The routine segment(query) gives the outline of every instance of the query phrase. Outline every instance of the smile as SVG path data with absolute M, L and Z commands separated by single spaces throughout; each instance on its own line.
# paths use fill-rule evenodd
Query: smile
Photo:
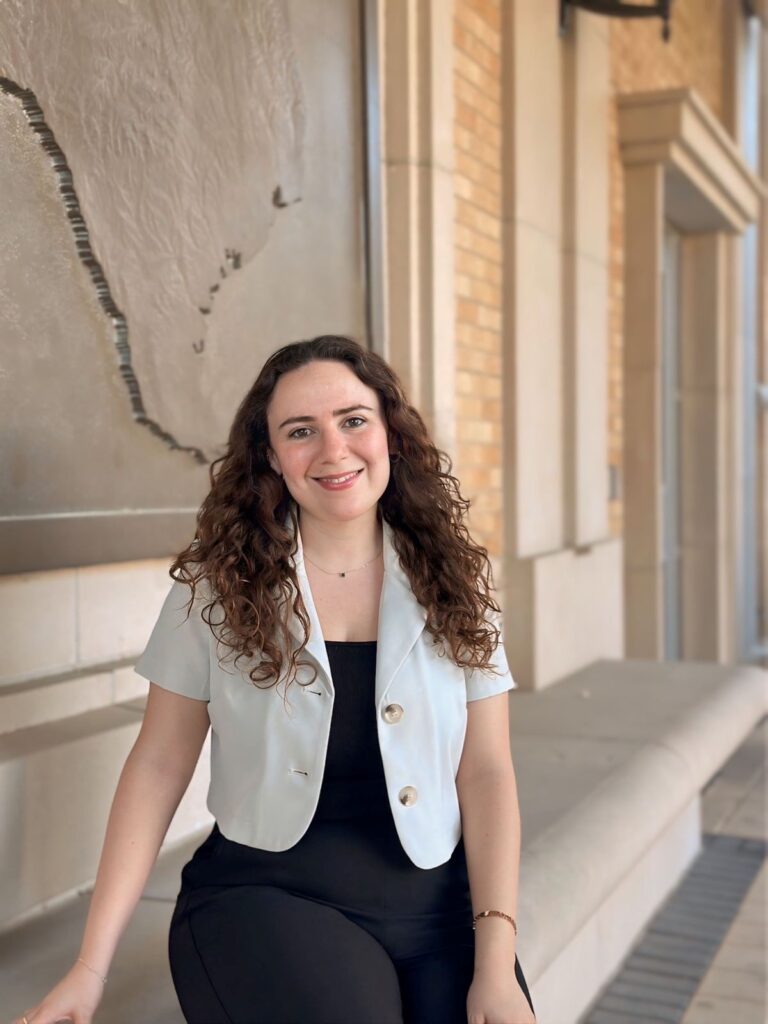
M 360 469 L 343 475 L 315 478 L 319 483 L 338 484 L 345 483 L 359 475 L 364 470 Z

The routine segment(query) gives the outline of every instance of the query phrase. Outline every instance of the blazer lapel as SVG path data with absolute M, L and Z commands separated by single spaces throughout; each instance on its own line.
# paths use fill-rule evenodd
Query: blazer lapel
M 333 693 L 330 666 L 318 614 L 315 605 L 305 567 L 300 529 L 296 529 L 297 550 L 293 556 L 292 561 L 297 577 L 300 591 L 310 622 L 310 634 L 305 651 L 313 657 L 322 671 L 326 687 Z M 290 606 L 288 624 L 289 629 L 299 646 L 303 637 L 303 629 L 298 617 Z M 286 517 L 284 525 L 287 529 L 291 528 L 290 512 Z M 291 585 L 291 606 L 295 595 L 294 589 Z
M 426 609 L 418 603 L 414 595 L 407 575 L 401 566 L 392 540 L 393 530 L 384 519 L 383 533 L 384 576 L 379 610 L 376 679 L 376 704 L 379 705 L 396 674 L 423 631 L 427 615 Z
M 380 703 L 393 679 L 423 630 L 426 619 L 426 610 L 418 602 L 413 594 L 407 575 L 400 565 L 399 558 L 393 544 L 393 530 L 383 519 L 383 548 L 384 574 L 378 615 L 377 658 L 375 688 L 376 706 Z M 297 532 L 297 550 L 292 559 L 297 576 L 299 587 L 310 622 L 310 636 L 305 650 L 314 658 L 326 680 L 329 691 L 333 692 L 331 671 L 321 627 L 305 568 L 300 529 Z M 289 609 L 289 630 L 299 644 L 304 634 L 296 613 Z M 290 514 L 285 519 L 285 526 L 290 529 Z

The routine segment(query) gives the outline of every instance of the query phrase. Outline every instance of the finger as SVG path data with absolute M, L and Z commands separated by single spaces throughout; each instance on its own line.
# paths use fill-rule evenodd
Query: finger
M 24 1024 L 24 1018 L 26 1017 L 28 1024 L 33 1024 L 33 1016 L 35 1012 L 37 1012 L 38 1007 L 27 1010 L 15 1020 L 14 1019 L 13 1024 Z M 34 1024 L 38 1024 L 38 1022 L 34 1022 Z

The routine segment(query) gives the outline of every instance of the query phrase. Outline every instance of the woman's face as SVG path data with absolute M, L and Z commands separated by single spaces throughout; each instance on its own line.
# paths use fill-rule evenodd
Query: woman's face
M 270 446 L 269 458 L 272 468 L 283 476 L 287 488 L 302 510 L 322 520 L 351 520 L 375 508 L 387 485 L 390 475 L 388 435 L 377 391 L 364 384 L 347 364 L 336 360 L 316 360 L 280 376 L 267 411 Z M 318 478 L 337 477 L 360 470 L 352 482 L 335 489 L 325 488 Z

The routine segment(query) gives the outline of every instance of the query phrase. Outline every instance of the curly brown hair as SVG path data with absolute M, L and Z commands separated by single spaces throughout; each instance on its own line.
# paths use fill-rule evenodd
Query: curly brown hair
M 191 586 L 190 611 L 198 584 L 212 599 L 201 612 L 218 641 L 236 655 L 257 661 L 248 674 L 253 685 L 277 685 L 283 673 L 283 652 L 290 652 L 287 676 L 294 680 L 299 658 L 309 639 L 310 623 L 290 556 L 296 553 L 298 521 L 295 500 L 268 461 L 269 440 L 267 410 L 279 377 L 314 360 L 334 360 L 347 364 L 364 384 L 378 392 L 390 443 L 401 455 L 391 463 L 390 479 L 378 505 L 377 515 L 391 526 L 394 547 L 417 600 L 427 611 L 425 627 L 437 643 L 449 646 L 453 661 L 460 667 L 496 671 L 491 659 L 501 635 L 491 619 L 501 610 L 492 597 L 492 571 L 487 549 L 473 542 L 463 520 L 471 502 L 461 497 L 450 457 L 433 445 L 422 417 L 408 401 L 398 376 L 382 357 L 348 337 L 328 335 L 284 345 L 269 357 L 236 412 L 224 454 L 209 466 L 211 487 L 198 512 L 195 539 L 173 560 L 170 577 Z M 304 628 L 304 640 L 295 651 L 281 608 L 294 590 L 293 610 Z M 224 618 L 212 623 L 210 611 L 218 602 Z M 285 528 L 288 517 L 294 530 Z

